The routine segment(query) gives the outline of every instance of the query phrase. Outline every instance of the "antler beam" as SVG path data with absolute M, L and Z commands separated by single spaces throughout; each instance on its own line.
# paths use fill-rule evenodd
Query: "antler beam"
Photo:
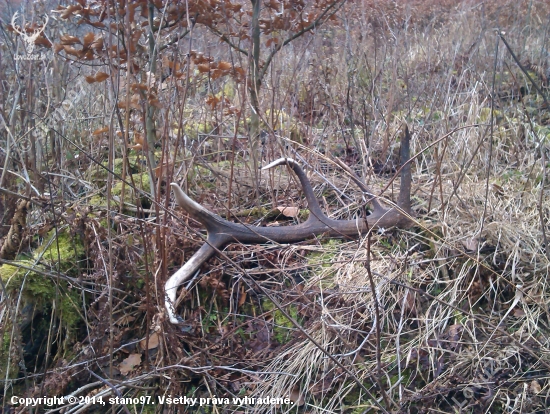
M 410 136 L 407 128 L 401 147 L 401 175 L 400 192 L 397 207 L 383 208 L 377 200 L 373 198 L 372 203 L 374 208 L 372 214 L 361 220 L 333 220 L 326 216 L 321 209 L 310 182 L 301 167 L 291 158 L 281 158 L 262 168 L 267 169 L 286 164 L 294 171 L 302 186 L 310 212 L 309 218 L 303 223 L 295 226 L 273 227 L 254 227 L 243 224 L 230 222 L 209 211 L 193 200 L 175 183 L 171 184 L 177 203 L 193 218 L 205 226 L 207 231 L 207 238 L 205 243 L 165 284 L 166 308 L 171 323 L 177 324 L 181 319 L 175 313 L 177 288 L 194 274 L 201 265 L 229 243 L 257 244 L 271 241 L 279 243 L 290 243 L 299 242 L 323 234 L 336 238 L 357 238 L 374 228 L 407 227 L 411 225 L 410 196 L 411 185 L 410 150 Z M 358 177 L 352 175 L 353 180 L 366 192 L 371 194 Z

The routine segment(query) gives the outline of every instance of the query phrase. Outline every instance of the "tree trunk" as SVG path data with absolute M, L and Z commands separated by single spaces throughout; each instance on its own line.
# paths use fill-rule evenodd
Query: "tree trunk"
M 258 96 L 261 85 L 259 62 L 260 62 L 260 28 L 259 23 L 261 0 L 251 0 L 253 7 L 253 12 L 251 26 L 252 54 L 249 58 L 250 65 L 251 81 L 249 87 L 249 97 L 252 109 L 251 110 L 249 135 L 250 149 L 250 166 L 253 172 L 255 195 L 256 201 L 258 204 L 259 192 L 260 135 L 260 127 L 259 100 Z

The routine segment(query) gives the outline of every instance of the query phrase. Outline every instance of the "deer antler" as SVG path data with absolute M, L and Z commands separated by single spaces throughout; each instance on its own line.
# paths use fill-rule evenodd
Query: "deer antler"
M 357 238 L 375 228 L 408 227 L 411 223 L 410 199 L 411 181 L 411 170 L 409 161 L 410 151 L 410 136 L 407 128 L 401 147 L 401 175 L 400 192 L 397 207 L 384 209 L 376 199 L 371 200 L 375 209 L 366 219 L 350 220 L 332 220 L 324 214 L 316 198 L 312 187 L 305 173 L 296 161 L 289 158 L 281 158 L 262 168 L 267 169 L 286 164 L 295 172 L 302 186 L 311 213 L 305 222 L 295 226 L 275 227 L 253 227 L 243 224 L 230 222 L 211 212 L 187 196 L 175 182 L 171 184 L 177 203 L 193 218 L 205 226 L 207 230 L 207 238 L 205 243 L 165 284 L 166 307 L 170 321 L 176 325 L 179 321 L 175 311 L 177 287 L 187 280 L 199 269 L 201 265 L 229 243 L 234 242 L 249 244 L 264 243 L 270 241 L 281 243 L 294 243 L 322 234 L 337 238 Z M 356 175 L 352 175 L 353 180 L 368 194 L 372 194 Z

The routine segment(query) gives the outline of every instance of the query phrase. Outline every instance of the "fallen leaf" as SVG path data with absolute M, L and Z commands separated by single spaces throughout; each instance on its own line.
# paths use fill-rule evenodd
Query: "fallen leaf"
M 159 344 L 159 338 L 158 334 L 155 332 L 149 336 L 148 347 L 149 350 L 157 348 Z M 143 350 L 146 350 L 147 343 L 147 339 L 146 338 L 140 341 L 140 345 Z
M 131 322 L 132 322 L 136 319 L 134 316 L 128 315 L 124 315 L 118 320 L 114 323 L 118 326 L 123 326 L 127 325 Z
M 535 394 L 539 394 L 541 391 L 541 387 L 537 380 L 535 378 L 530 384 L 530 389 L 531 393 Z
M 525 315 L 525 313 L 523 309 L 519 308 L 515 308 L 513 312 L 513 316 L 517 318 L 524 317 Z
M 173 167 L 173 163 L 164 163 L 153 169 L 156 178 L 167 177 L 169 172 Z
M 119 369 L 121 373 L 121 374 L 126 375 L 141 363 L 141 354 L 131 354 L 119 364 Z
M 299 212 L 299 208 L 295 207 L 288 207 L 278 206 L 277 208 L 281 213 L 283 215 L 290 218 L 294 218 L 298 216 Z

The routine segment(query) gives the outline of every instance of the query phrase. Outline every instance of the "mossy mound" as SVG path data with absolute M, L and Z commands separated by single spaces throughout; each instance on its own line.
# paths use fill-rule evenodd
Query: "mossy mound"
M 91 179 L 94 181 L 102 181 L 106 180 L 109 173 L 108 169 L 108 162 L 102 162 L 101 166 L 97 165 L 91 169 Z M 128 167 L 129 165 L 128 173 L 133 174 L 140 172 L 145 161 L 143 156 L 139 157 L 138 155 L 128 155 Z M 121 177 L 122 175 L 124 163 L 124 158 L 116 158 L 113 163 L 113 171 L 116 176 Z

